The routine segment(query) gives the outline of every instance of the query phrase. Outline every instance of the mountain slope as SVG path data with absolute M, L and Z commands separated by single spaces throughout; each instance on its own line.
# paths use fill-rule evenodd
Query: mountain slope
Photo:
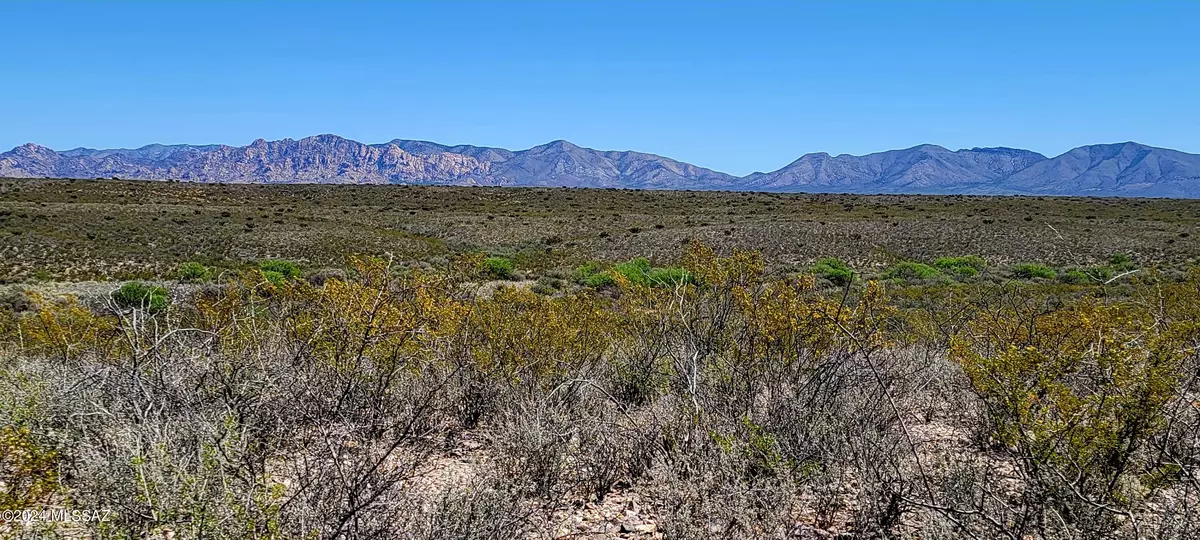
M 63 177 L 78 178 L 113 177 L 159 180 L 172 179 L 203 182 L 322 183 L 420 183 L 474 185 L 526 185 L 649 188 L 712 188 L 731 184 L 735 177 L 654 155 L 634 152 L 602 152 L 559 141 L 517 152 L 495 148 L 467 146 L 447 146 L 424 141 L 395 140 L 384 144 L 369 145 L 332 135 L 322 135 L 296 140 L 267 141 L 260 139 L 244 147 L 223 146 L 152 145 L 136 149 L 102 150 L 80 149 L 58 152 L 30 143 L 0 155 L 0 177 Z
M 151 145 L 135 149 L 96 150 L 81 148 L 59 152 L 31 143 L 0 154 L 0 176 L 15 177 L 126 178 L 212 182 L 268 183 L 402 183 L 476 185 L 606 187 L 654 189 L 721 189 L 793 192 L 1026 194 L 1200 197 L 1200 155 L 1130 143 L 1083 146 L 1052 158 L 1027 150 L 1008 148 L 974 148 L 954 151 L 932 144 L 859 156 L 808 153 L 779 170 L 737 177 L 652 154 L 629 151 L 598 151 L 560 140 L 519 151 L 496 148 L 399 139 L 379 144 L 366 144 L 329 134 L 295 140 L 266 141 L 261 139 L 242 147 L 219 145 Z
M 1091 194 L 1112 194 L 1133 196 L 1194 197 L 1200 196 L 1200 155 L 1191 154 L 1127 142 L 1123 143 L 1085 146 L 1074 149 L 1054 158 L 1037 163 L 1010 176 L 1005 183 L 1006 187 L 1019 192 L 1086 195 Z
M 994 190 L 1007 176 L 1045 159 L 1042 155 L 1031 151 L 1005 148 L 981 148 L 953 151 L 934 145 L 922 145 L 916 147 L 859 156 L 846 155 L 832 156 L 824 153 L 808 154 L 779 170 L 769 173 L 756 173 L 746 178 L 745 186 L 758 189 L 784 191 L 902 193 L 952 193 Z

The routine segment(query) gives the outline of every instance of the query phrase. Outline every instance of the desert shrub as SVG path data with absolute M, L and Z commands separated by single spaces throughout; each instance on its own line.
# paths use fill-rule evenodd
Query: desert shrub
M 412 512 L 402 533 L 396 537 L 417 540 L 434 540 L 450 538 L 460 540 L 489 540 L 535 536 L 538 530 L 528 515 L 528 509 L 522 508 L 522 501 L 513 495 L 519 490 L 511 480 L 497 475 L 489 475 L 485 478 L 467 480 L 464 484 L 447 487 L 435 496 L 433 501 L 420 504 L 414 501 Z
M 615 265 L 609 270 L 603 270 L 597 263 L 589 263 L 578 268 L 576 274 L 578 282 L 589 287 L 600 287 L 616 285 L 618 276 L 627 283 L 647 287 L 673 287 L 677 285 L 695 283 L 696 279 L 694 275 L 684 268 L 674 267 L 654 267 L 647 258 L 640 257 Z
M 35 307 L 33 300 L 27 292 L 19 288 L 10 288 L 0 293 L 0 311 L 6 310 L 14 314 L 18 314 L 27 311 L 32 311 Z
M 1058 280 L 1064 283 L 1076 285 L 1098 284 L 1103 283 L 1113 276 L 1113 271 L 1107 267 L 1093 267 L 1089 268 L 1075 268 L 1066 270 L 1058 274 Z
M 946 257 L 939 258 L 934 262 L 934 266 L 942 270 L 961 277 L 972 277 L 977 275 L 986 268 L 986 262 L 983 258 L 973 255 L 964 255 L 966 256 Z
M 1107 259 L 1108 267 L 1117 272 L 1121 272 L 1135 269 L 1137 266 L 1129 254 L 1121 252 L 1115 252 Z
M 566 286 L 563 280 L 547 275 L 539 277 L 531 288 L 531 290 L 539 294 L 547 295 L 551 295 L 555 294 Z
M 631 283 L 642 284 L 646 284 L 648 275 L 652 268 L 650 261 L 644 257 L 639 257 L 614 266 L 612 271 L 622 276 Z
M 540 277 L 535 281 L 540 285 L 553 290 L 561 289 L 566 285 L 561 278 L 555 277 L 551 275 L 545 275 Z
M 853 269 L 842 260 L 835 258 L 825 258 L 817 261 L 812 268 L 812 272 L 816 275 L 825 279 L 838 286 L 844 286 L 852 282 L 855 276 Z
M 906 280 L 925 280 L 938 278 L 941 274 L 936 268 L 922 263 L 905 261 L 898 263 L 884 272 L 883 276 L 885 279 Z
M 167 307 L 170 300 L 168 291 L 163 287 L 145 284 L 140 282 L 128 282 L 112 293 L 112 298 L 118 306 L 126 308 L 138 308 L 153 312 L 160 311 Z
M 1058 276 L 1058 280 L 1066 284 L 1079 285 L 1094 283 L 1094 278 L 1082 269 L 1069 269 L 1057 275 Z
M 502 280 L 511 280 L 514 276 L 514 264 L 510 259 L 502 257 L 486 257 L 481 264 L 481 268 L 485 276 L 491 279 Z
M 265 260 L 258 263 L 258 268 L 264 278 L 269 282 L 276 285 L 301 277 L 302 273 L 301 268 L 295 262 L 284 260 Z
M 347 279 L 347 273 L 341 269 L 331 268 L 326 268 L 313 271 L 306 274 L 305 278 L 307 282 L 315 286 L 321 286 L 332 280 L 339 280 L 343 281 Z
M 630 283 L 651 287 L 667 287 L 694 282 L 694 277 L 686 270 L 682 268 L 669 268 L 653 267 L 647 258 L 636 258 L 629 261 L 616 265 L 612 271 L 621 276 Z
M 610 272 L 604 269 L 599 263 L 593 262 L 589 262 L 577 268 L 575 274 L 575 279 L 577 283 L 589 287 L 596 288 L 615 285 L 615 280 Z
M 635 495 L 667 538 L 834 537 L 841 533 L 882 538 L 1135 538 L 1196 538 L 1200 419 L 1196 320 L 1200 320 L 1200 271 L 1187 283 L 1135 283 L 1102 299 L 1054 283 L 868 283 L 840 292 L 817 286 L 817 277 L 772 275 L 760 253 L 738 250 L 727 256 L 691 242 L 680 266 L 704 286 L 647 287 L 619 272 L 588 264 L 580 276 L 609 275 L 621 294 L 581 290 L 547 296 L 512 286 L 477 296 L 481 255 L 448 260 L 439 268 L 396 268 L 379 259 L 357 259 L 346 278 L 265 288 L 253 278 L 206 288 L 169 317 L 144 317 L 88 308 L 72 299 L 44 302 L 0 325 L 0 425 L 0 477 L 7 488 L 13 467 L 54 472 L 55 494 L 36 501 L 113 511 L 113 520 L 63 532 L 59 537 L 443 538 L 552 537 L 559 511 L 620 495 Z M 635 259 L 625 267 L 649 275 L 665 270 Z M 44 459 L 22 461 L 33 446 Z
M 1045 265 L 1033 263 L 1017 264 L 1012 269 L 1013 276 L 1020 279 L 1053 279 L 1057 276 L 1055 270 Z
M 39 504 L 56 491 L 58 484 L 57 468 L 59 457 L 56 451 L 47 445 L 47 441 L 37 441 L 28 427 L 17 425 L 7 425 L 0 428 L 0 510 L 19 510 L 32 508 Z
M 198 262 L 191 261 L 180 264 L 176 271 L 176 276 L 180 281 L 189 282 L 200 282 L 205 281 L 211 278 L 212 274 L 209 268 Z
M 645 276 L 645 284 L 652 286 L 671 287 L 682 284 L 695 284 L 694 277 L 684 269 L 676 267 L 656 268 L 651 269 Z
M 1063 518 L 1052 526 L 1065 528 L 1059 534 L 1110 534 L 1156 488 L 1156 479 L 1178 474 L 1177 464 L 1158 458 L 1151 447 L 1165 427 L 1178 397 L 1181 367 L 1187 358 L 1179 349 L 1179 336 L 1145 313 L 1123 305 L 1106 305 L 1089 299 L 1049 312 L 1040 307 L 1012 303 L 1011 292 L 986 306 L 971 332 L 965 333 L 951 348 L 951 357 L 962 365 L 975 391 L 988 407 L 988 434 L 1022 470 L 1029 483 L 1023 504 L 1037 512 L 1056 513 Z M 1022 523 L 1017 529 L 1031 530 L 1035 523 Z

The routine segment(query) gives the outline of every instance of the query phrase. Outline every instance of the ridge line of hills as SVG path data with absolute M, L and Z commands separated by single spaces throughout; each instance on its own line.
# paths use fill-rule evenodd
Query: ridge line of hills
M 318 135 L 297 140 L 255 141 L 247 146 L 207 145 L 150 145 L 135 149 L 77 149 L 58 151 L 30 143 L 0 154 L 0 177 L 111 178 L 243 183 L 321 183 L 605 187 L 646 189 L 744 190 L 782 192 L 921 194 L 1016 194 L 1200 198 L 1200 155 L 1131 142 L 1080 146 L 1054 158 L 1026 150 L 1000 147 L 953 150 L 930 144 L 863 155 L 808 153 L 778 170 L 739 177 L 648 153 L 593 150 L 561 140 L 519 151 L 467 145 L 449 146 L 426 141 L 397 139 L 381 144 L 366 144 L 333 135 Z

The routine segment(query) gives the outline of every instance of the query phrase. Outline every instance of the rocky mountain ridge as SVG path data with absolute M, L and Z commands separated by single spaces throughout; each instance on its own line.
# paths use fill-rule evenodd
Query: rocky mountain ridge
M 809 153 L 778 170 L 738 177 L 648 153 L 588 149 L 561 140 L 519 151 L 466 145 L 449 146 L 431 142 L 399 139 L 379 144 L 366 144 L 333 135 L 320 135 L 297 140 L 255 141 L 246 146 L 208 145 L 150 145 L 135 149 L 77 149 L 57 151 L 31 143 L 0 154 L 0 177 L 112 178 L 243 183 L 341 183 L 604 187 L 646 189 L 707 189 L 794 192 L 946 194 L 1017 194 L 1200 197 L 1200 156 L 1131 142 L 1083 146 L 1054 157 L 1015 148 L 973 148 L 953 151 L 934 144 L 857 156 Z

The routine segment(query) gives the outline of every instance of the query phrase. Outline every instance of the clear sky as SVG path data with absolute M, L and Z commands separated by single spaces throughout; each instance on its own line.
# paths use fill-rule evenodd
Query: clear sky
M 779 168 L 807 151 L 860 154 L 933 142 L 947 147 L 1016 146 L 1055 155 L 1077 145 L 1131 140 L 1200 154 L 1200 2 L 784 2 L 714 2 L 696 1 L 590 2 L 567 0 L 512 2 L 128 2 L 4 2 L 0 8 L 0 148 L 33 141 L 59 150 L 77 147 L 134 147 L 151 143 L 246 144 L 258 137 L 272 139 L 332 133 L 371 143 L 403 138 L 522 149 L 559 138 L 598 149 L 636 149 L 736 174 Z

